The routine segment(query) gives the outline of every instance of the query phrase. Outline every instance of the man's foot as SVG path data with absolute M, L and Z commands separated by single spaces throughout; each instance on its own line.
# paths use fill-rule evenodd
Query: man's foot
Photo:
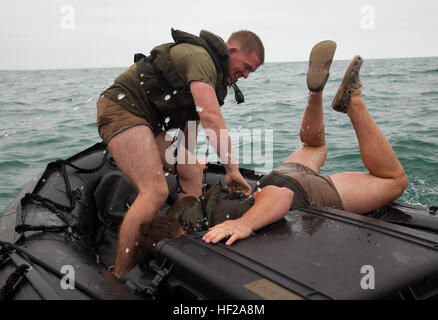
M 363 60 L 360 56 L 355 56 L 348 66 L 343 78 L 342 82 L 335 96 L 332 104 L 332 108 L 336 111 L 346 113 L 349 105 L 351 96 L 353 92 L 362 87 L 361 81 L 360 80 L 359 73 Z
M 322 91 L 326 83 L 329 76 L 329 70 L 335 53 L 336 47 L 336 43 L 330 40 L 329 40 L 318 43 L 314 46 L 311 52 L 309 60 L 309 66 L 307 76 L 307 86 L 311 92 L 318 92 Z

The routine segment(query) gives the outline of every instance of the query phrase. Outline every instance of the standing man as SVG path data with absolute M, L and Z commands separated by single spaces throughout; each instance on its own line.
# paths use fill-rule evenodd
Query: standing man
M 176 174 L 180 187 L 179 197 L 194 196 L 201 196 L 202 167 L 196 160 L 192 165 L 188 159 L 194 157 L 188 150 L 188 120 L 195 120 L 202 123 L 210 142 L 213 146 L 226 169 L 226 182 L 230 190 L 249 193 L 251 188 L 240 173 L 232 153 L 230 140 L 225 122 L 220 110 L 227 93 L 227 87 L 233 84 L 241 77 L 246 78 L 264 62 L 264 47 L 258 36 L 249 31 L 239 31 L 232 34 L 226 43 L 219 37 L 207 31 L 201 31 L 199 37 L 180 31 L 171 29 L 174 42 L 156 46 L 148 57 L 136 55 L 136 63 L 116 78 L 113 84 L 103 92 L 97 103 L 97 124 L 100 136 L 107 145 L 120 169 L 127 175 L 137 188 L 138 196 L 126 214 L 121 226 L 114 275 L 120 277 L 132 268 L 138 251 L 139 227 L 142 223 L 151 221 L 168 197 L 168 189 L 164 173 L 168 171 Z M 167 162 L 166 150 L 170 145 L 166 130 L 177 128 L 183 130 L 186 143 L 178 148 L 176 164 Z M 195 151 L 193 143 L 189 151 Z

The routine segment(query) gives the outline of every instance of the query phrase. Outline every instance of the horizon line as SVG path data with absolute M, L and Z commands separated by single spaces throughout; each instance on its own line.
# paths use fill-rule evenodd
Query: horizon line
M 32 68 L 26 69 L 28 68 L 22 69 L 0 69 L 0 71 L 48 71 L 65 70 L 69 70 L 92 69 L 111 69 L 126 68 L 130 66 L 107 66 L 105 67 L 78 67 L 56 68 L 58 67 L 50 68 Z M 370 58 L 365 60 L 387 60 L 410 59 L 433 58 L 438 58 L 438 56 L 418 56 L 414 57 L 398 57 L 376 58 Z M 269 61 L 264 63 L 264 65 L 268 64 L 281 63 L 289 63 L 304 62 L 308 62 L 308 59 L 306 60 L 281 61 Z M 344 59 L 335 59 L 332 61 L 348 61 L 351 59 Z

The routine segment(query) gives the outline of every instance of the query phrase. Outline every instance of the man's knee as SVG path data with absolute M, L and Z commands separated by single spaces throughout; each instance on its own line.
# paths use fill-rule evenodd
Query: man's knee
M 397 198 L 403 194 L 406 189 L 408 185 L 408 179 L 404 171 L 402 174 L 401 174 L 396 178 L 394 180 L 395 188 L 394 186 L 396 192 L 398 193 Z
M 198 179 L 202 178 L 203 168 L 202 170 L 202 165 L 198 163 L 194 163 L 196 164 L 178 164 L 177 166 L 178 174 L 182 179 L 187 180 Z
M 148 206 L 151 206 L 157 210 L 165 203 L 168 197 L 169 193 L 167 185 L 165 181 L 164 183 L 158 183 L 153 185 L 153 188 L 146 188 L 139 191 L 136 201 L 140 201 L 144 203 Z

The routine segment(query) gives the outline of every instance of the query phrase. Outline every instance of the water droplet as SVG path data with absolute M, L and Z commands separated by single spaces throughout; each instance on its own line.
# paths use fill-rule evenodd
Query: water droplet
M 141 81 L 140 84 L 142 87 L 144 83 L 144 81 Z
M 129 252 L 129 248 L 126 248 L 125 251 L 127 254 Z
M 161 174 L 161 171 L 158 171 L 157 174 Z
M 150 137 L 146 138 L 146 143 L 148 143 L 152 140 L 149 138 Z
M 4 135 L 4 137 L 7 137 L 9 134 L 7 131 Z
M 58 172 L 56 176 L 59 177 L 60 175 Z
M 257 188 L 257 192 L 261 192 L 262 189 L 261 188 Z
M 170 117 L 166 117 L 164 122 L 167 124 L 168 122 L 169 124 L 170 118 Z
M 148 94 L 151 92 L 148 90 L 147 93 Z
M 169 174 L 169 172 L 166 172 L 165 174 L 166 178 Z
M 260 182 L 258 180 L 256 184 L 258 187 L 260 184 Z
M 202 112 L 203 110 L 203 108 L 199 106 L 197 106 L 196 109 L 197 112 Z
M 79 188 L 82 190 L 85 188 L 82 186 Z
M 118 95 L 118 100 L 120 100 L 124 98 L 125 96 L 125 94 L 121 93 Z
M 44 184 L 46 180 L 44 179 L 42 179 L 42 181 Z
M 76 106 L 72 109 L 75 111 L 79 108 Z
M 176 95 L 178 91 L 176 90 L 174 90 L 173 93 L 173 95 Z
M 253 232 L 251 234 L 252 236 L 256 236 L 254 235 L 257 233 Z
M 103 154 L 106 154 L 107 152 L 107 150 L 103 150 Z
M 136 240 L 135 245 L 136 246 L 140 245 L 139 244 Z
M 230 215 L 228 213 L 226 216 L 226 219 L 229 219 L 230 217 Z
M 87 101 L 90 102 L 93 98 L 94 97 L 89 97 Z
M 169 101 L 167 100 L 171 99 L 171 95 L 169 94 L 167 94 L 164 99 L 165 101 Z
M 152 243 L 154 244 L 151 246 L 155 247 L 156 245 L 156 243 Z

